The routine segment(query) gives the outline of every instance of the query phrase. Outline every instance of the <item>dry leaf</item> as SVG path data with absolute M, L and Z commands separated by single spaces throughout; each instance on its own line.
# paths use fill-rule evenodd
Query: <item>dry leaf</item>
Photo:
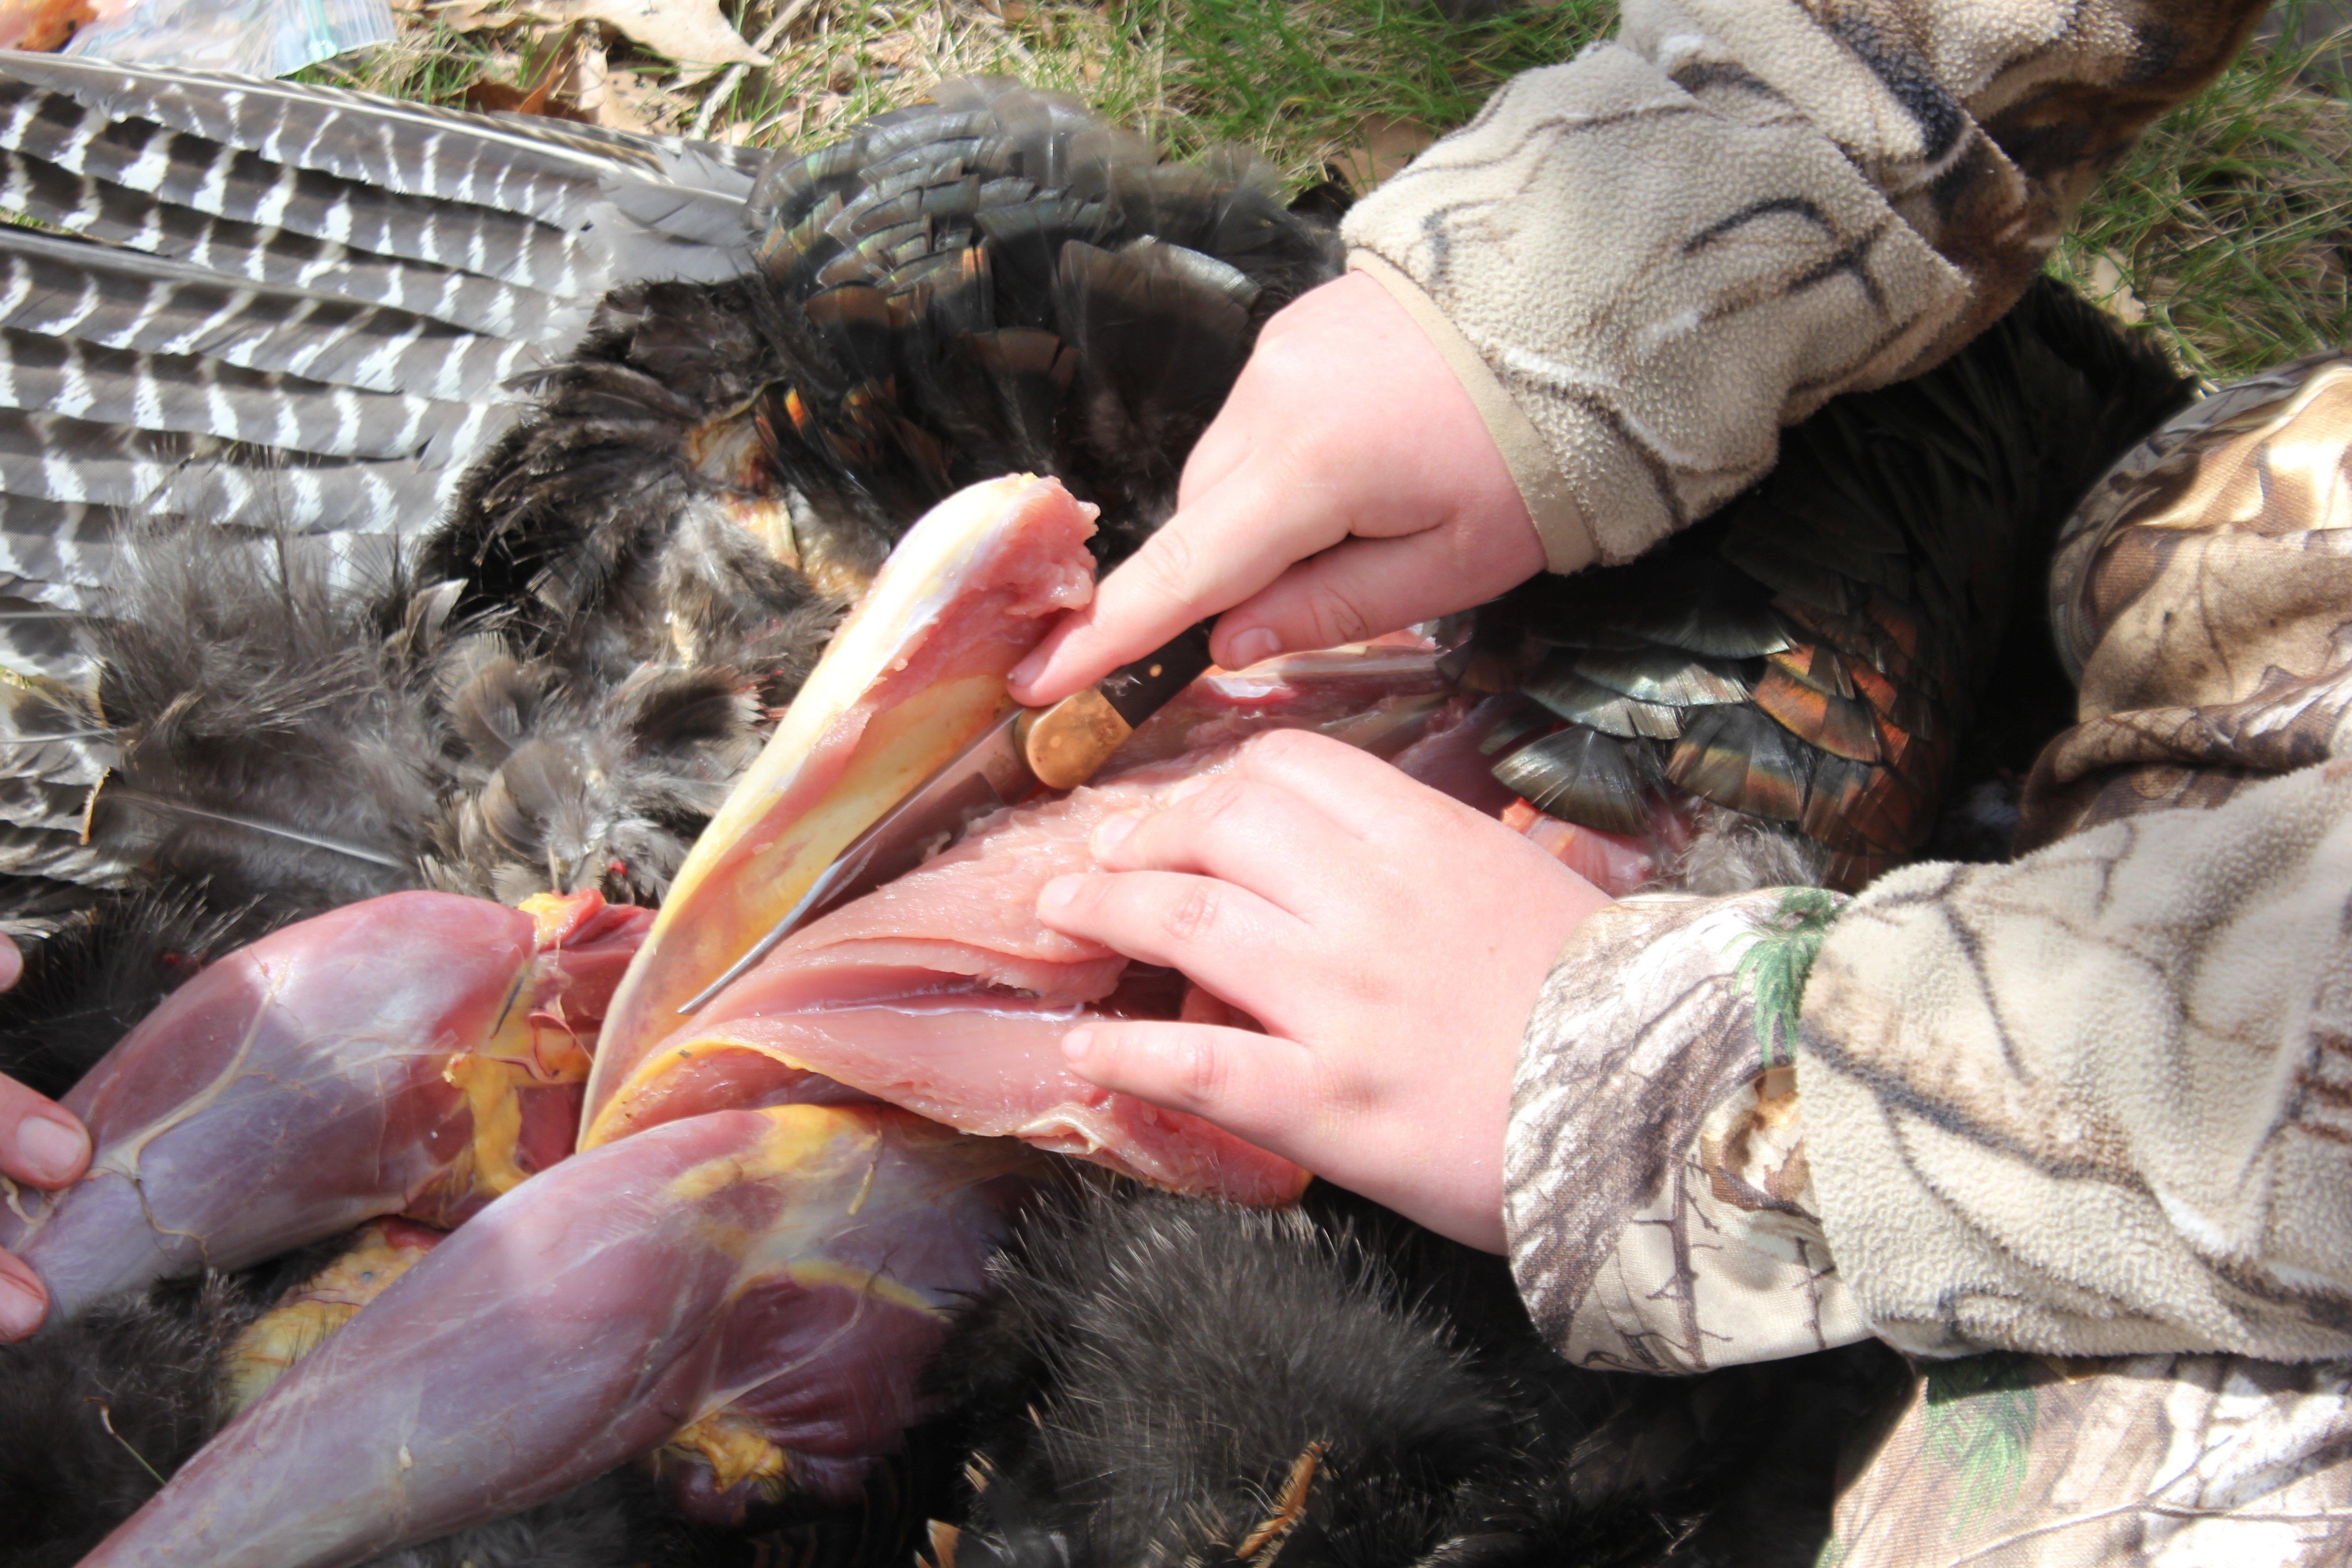
M 769 58 L 751 47 L 724 17 L 716 0 L 528 0 L 528 11 L 537 18 L 560 23 L 588 21 L 610 25 L 634 41 L 677 62 L 688 65 L 770 64 Z
M 845 94 L 836 91 L 827 91 L 819 95 L 811 102 L 803 106 L 800 122 L 795 131 L 795 139 L 803 139 L 831 125 L 844 116 L 849 100 Z
M 600 48 L 593 54 L 601 79 L 593 97 L 585 92 L 579 99 L 582 107 L 593 112 L 598 124 L 618 130 L 644 132 L 656 129 L 667 109 L 667 97 L 661 88 L 635 72 L 606 69 L 604 52 Z
M 2084 292 L 2098 305 L 2126 324 L 2136 325 L 2147 320 L 2147 309 L 2131 289 L 2125 272 L 2113 254 L 2103 252 L 2093 258 L 2087 278 L 2084 279 Z
M 463 98 L 467 108 L 485 112 L 509 111 L 593 123 L 596 118 L 571 95 L 579 79 L 578 68 L 588 49 L 583 39 L 593 30 L 577 23 L 545 58 L 531 80 L 519 87 L 489 79 L 478 79 L 467 88 Z M 593 51 L 600 63 L 603 52 L 600 47 Z M 594 79 L 601 81 L 601 65 Z
M 393 10 L 406 15 L 413 15 L 462 34 L 511 26 L 519 20 L 505 0 L 394 0 Z
M 546 93 L 530 93 L 520 88 L 493 80 L 478 80 L 467 88 L 461 97 L 466 109 L 483 113 L 512 112 L 593 123 L 593 117 L 578 110 L 574 106 Z

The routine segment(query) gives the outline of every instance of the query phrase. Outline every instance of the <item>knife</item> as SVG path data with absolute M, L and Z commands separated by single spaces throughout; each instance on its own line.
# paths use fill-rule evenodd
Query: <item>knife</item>
M 1042 709 L 1013 708 L 849 844 L 782 918 L 720 976 L 677 1009 L 680 1015 L 695 1012 L 810 920 L 906 872 L 978 818 L 1045 790 L 1067 790 L 1086 782 L 1143 721 L 1211 666 L 1209 621 L 1202 621 L 1143 658 L 1121 667 L 1091 686 Z

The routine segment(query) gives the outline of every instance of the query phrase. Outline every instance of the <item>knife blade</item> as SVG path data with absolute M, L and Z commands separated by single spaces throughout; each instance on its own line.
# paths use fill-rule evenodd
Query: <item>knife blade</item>
M 903 875 L 981 817 L 1046 790 L 1067 790 L 1086 782 L 1134 730 L 1210 666 L 1209 621 L 1202 621 L 1143 658 L 1119 668 L 1095 684 L 1043 709 L 1010 708 L 952 759 L 852 840 L 779 921 L 719 977 L 677 1009 L 679 1015 L 693 1013 L 761 961 L 781 942 L 819 914 Z

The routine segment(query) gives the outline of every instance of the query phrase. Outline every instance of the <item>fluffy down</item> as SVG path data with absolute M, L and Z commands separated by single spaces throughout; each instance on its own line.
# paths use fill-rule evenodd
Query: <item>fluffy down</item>
M 1000 1295 L 971 1317 L 940 1362 L 971 1452 L 955 1568 L 1102 1568 L 1145 1563 L 1255 1562 L 1305 1564 L 1811 1563 L 1825 1538 L 1838 1445 L 1857 1420 L 1903 1384 L 1900 1363 L 1875 1346 L 1691 1380 L 1643 1380 L 1576 1370 L 1549 1354 L 1519 1312 L 1503 1260 L 1459 1247 L 1319 1184 L 1300 1211 L 1270 1215 L 1159 1194 L 1088 1195 L 1031 1218 L 999 1266 Z

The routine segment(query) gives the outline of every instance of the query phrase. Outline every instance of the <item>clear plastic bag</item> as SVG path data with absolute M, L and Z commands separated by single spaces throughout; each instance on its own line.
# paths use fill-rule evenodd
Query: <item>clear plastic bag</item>
M 138 0 L 125 8 L 100 4 L 99 17 L 78 31 L 62 52 L 131 63 L 218 69 L 260 76 L 282 76 L 348 50 L 390 40 L 394 33 L 388 0 Z

